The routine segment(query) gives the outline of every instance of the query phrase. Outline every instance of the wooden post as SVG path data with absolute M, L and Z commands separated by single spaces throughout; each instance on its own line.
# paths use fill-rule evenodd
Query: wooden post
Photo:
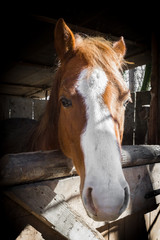
M 158 110 L 157 108 L 158 114 L 158 145 L 160 142 L 160 66 L 158 68 L 159 77 L 159 81 L 158 84 L 159 82 L 158 87 Z M 159 52 L 157 53 L 159 53 L 158 58 L 159 62 L 158 63 L 160 64 L 160 36 L 158 35 L 159 49 L 158 48 Z
M 159 54 L 158 37 L 156 33 L 153 33 L 152 36 L 152 63 L 151 82 L 151 94 L 150 113 L 149 119 L 148 136 L 148 144 L 156 144 L 160 143 L 160 136 L 158 136 L 158 127 L 160 120 L 160 114 L 158 114 L 158 105 L 160 105 L 160 101 L 158 104 L 158 94 L 160 94 L 159 83 Z

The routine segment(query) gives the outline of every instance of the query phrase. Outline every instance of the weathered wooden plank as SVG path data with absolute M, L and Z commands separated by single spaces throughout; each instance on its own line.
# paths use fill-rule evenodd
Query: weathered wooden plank
M 160 205 L 153 211 L 149 212 L 146 214 L 144 216 L 146 224 L 146 227 L 148 235 L 148 239 L 153 240 L 160 240 Z
M 32 99 L 29 99 L 21 97 L 9 96 L 5 96 L 1 95 L 0 98 L 0 107 L 1 111 L 0 116 L 0 120 L 2 120 L 10 118 L 28 118 L 32 119 Z M 2 86 L 1 85 L 1 91 L 5 89 Z
M 122 166 L 123 168 L 128 167 L 132 167 L 137 166 L 154 163 L 160 162 L 160 145 L 127 145 L 122 147 Z
M 57 151 L 41 151 L 39 152 L 34 152 L 14 154 L 10 154 L 6 155 L 1 159 L 0 170 L 0 185 L 13 185 L 22 183 L 33 182 L 42 180 L 58 178 L 58 177 L 71 176 L 71 170 L 73 166 L 71 160 L 64 156 L 61 152 Z M 134 146 L 123 146 L 122 153 L 122 168 L 131 167 L 141 165 L 155 163 L 160 161 L 160 145 L 136 145 Z
M 160 188 L 160 163 L 155 164 L 124 168 L 123 171 L 126 179 L 129 185 L 131 194 L 131 198 L 130 203 L 124 214 L 120 216 L 120 218 L 142 211 L 147 212 L 157 206 L 155 205 L 160 203 L 160 202 L 157 198 L 153 197 L 149 199 L 144 198 L 147 193 L 155 189 Z M 58 194 L 62 194 L 65 196 L 65 200 L 70 204 L 72 208 L 83 216 L 87 215 L 86 214 L 81 201 L 79 194 L 79 177 L 71 177 L 73 178 L 68 178 L 61 180 L 57 180 L 57 182 L 51 181 L 47 184 L 52 190 Z M 85 218 L 87 222 L 95 227 L 95 222 L 89 218 Z
M 26 118 L 38 120 L 42 114 L 46 105 L 47 100 L 42 100 L 27 98 L 15 96 L 5 96 L 1 95 L 0 98 L 0 110 L 1 108 L 0 116 L 0 120 L 2 120 L 10 118 Z M 42 90 L 41 88 L 30 87 L 31 88 L 31 92 L 35 92 L 39 90 L 43 91 Z M 23 87 L 24 91 L 27 91 L 25 90 L 29 87 L 26 86 L 27 87 Z
M 72 164 L 72 160 L 66 157 L 59 151 L 48 151 L 44 152 L 38 151 L 40 152 L 34 152 L 14 154 L 10 154 L 6 155 L 1 159 L 0 170 L 0 185 L 11 185 L 29 182 L 33 182 L 43 180 L 56 178 L 58 177 L 69 176 L 73 166 Z
M 55 228 L 53 229 L 61 233 L 66 237 L 70 239 L 75 239 L 74 237 L 80 236 L 80 239 L 90 239 L 89 237 L 92 236 L 94 229 L 105 225 L 107 223 L 101 222 L 96 222 L 87 216 L 83 206 L 79 192 L 79 187 L 80 181 L 79 177 L 72 177 L 64 179 L 48 181 L 44 181 L 39 183 L 30 184 L 13 187 L 6 192 L 8 196 L 22 206 L 39 219 L 49 226 Z M 160 163 L 153 163 L 159 160 L 159 146 L 125 146 L 122 152 L 123 156 L 122 164 L 124 168 L 123 170 L 127 181 L 130 187 L 131 194 L 131 198 L 129 206 L 125 212 L 118 218 L 121 219 L 125 217 L 139 212 L 146 213 L 156 208 L 156 203 L 160 203 L 159 197 L 147 199 L 144 197 L 147 193 L 160 187 Z M 112 236 L 117 236 L 115 231 Z M 89 227 L 84 226 L 83 222 Z M 95 239 L 99 239 L 99 235 L 98 238 L 92 238 Z
M 49 222 L 53 221 L 52 223 L 58 231 L 61 231 L 57 225 L 62 221 L 62 225 L 65 221 L 64 216 L 70 221 L 74 212 L 90 227 L 94 229 L 105 225 L 105 222 L 97 222 L 92 219 L 88 217 L 82 203 L 79 190 L 80 180 L 79 176 L 62 179 L 59 179 L 23 185 L 15 186 L 9 189 L 6 193 L 8 196 L 17 199 L 18 197 L 19 204 L 27 206 L 35 213 L 39 215 L 43 215 Z M 128 167 L 123 169 L 125 177 L 129 185 L 131 194 L 130 195 L 130 203 L 128 207 L 124 213 L 118 218 L 121 219 L 125 217 L 139 212 L 146 213 L 155 209 L 157 205 L 160 201 L 154 197 L 147 199 L 145 197 L 146 194 L 156 188 L 160 188 L 160 162 L 155 164 L 151 164 L 133 167 Z M 65 230 L 65 225 L 61 227 Z M 55 217 L 55 219 L 51 218 Z
M 27 225 L 24 229 L 16 239 L 17 240 L 44 240 L 44 239 L 41 234 L 40 232 L 39 232 L 34 228 L 30 225 Z
M 43 90 L 52 86 L 52 79 L 54 79 L 54 71 L 52 71 L 52 67 L 43 66 L 42 64 L 30 64 L 28 60 L 27 64 L 25 61 L 20 61 L 10 67 L 1 78 L 1 84 L 0 93 L 5 94 L 17 96 L 30 96 L 32 95 L 37 96 L 33 94 L 37 91 L 42 91 L 41 96 L 41 97 L 45 96 Z M 33 54 L 30 54 L 30 58 L 31 56 Z M 51 47 L 53 47 L 52 44 Z
M 27 118 L 32 119 L 32 99 L 30 99 L 19 97 L 15 97 L 11 96 L 13 97 L 9 97 L 9 101 L 10 117 L 13 118 Z
M 107 224 L 98 229 L 105 238 L 107 240 L 145 240 L 149 239 L 147 237 L 148 235 L 146 230 L 145 221 L 143 215 L 143 213 L 139 212 L 133 215 L 130 215 L 124 218 Z
M 5 236 L 6 238 L 5 239 L 7 240 L 16 239 L 16 238 L 28 224 L 32 225 L 36 230 L 40 232 L 45 240 L 54 240 L 52 239 L 61 240 L 67 240 L 66 238 L 56 231 L 49 225 L 43 223 L 42 218 L 41 220 L 36 216 L 32 213 L 31 213 L 17 202 L 5 195 L 1 192 L 0 199 L 0 211 L 1 219 L 4 219 L 1 223 L 1 236 Z M 6 226 L 8 230 L 10 231 L 6 231 Z
M 68 239 L 73 240 L 105 240 L 102 236 L 97 230 L 90 227 L 83 219 L 83 218 L 72 209 L 65 200 L 62 194 L 55 194 L 49 187 L 45 186 L 31 185 L 34 187 L 27 186 L 23 187 L 21 186 L 11 190 L 6 192 L 6 195 L 16 202 L 28 211 L 33 214 L 38 218 L 45 224 L 49 226 L 61 234 Z M 22 189 L 25 191 L 22 193 Z
M 148 106 L 150 105 L 150 101 L 151 95 L 150 97 L 150 92 L 146 91 L 147 92 L 137 92 L 136 95 L 136 123 L 135 140 L 135 144 L 138 144 L 136 145 L 147 143 L 147 131 L 148 127 L 149 111 L 149 107 L 144 107 L 144 105 Z

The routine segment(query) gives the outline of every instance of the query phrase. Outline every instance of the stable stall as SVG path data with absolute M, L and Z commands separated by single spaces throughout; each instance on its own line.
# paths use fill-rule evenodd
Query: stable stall
M 15 128 L 21 129 L 22 123 L 25 127 L 24 136 L 34 122 L 38 120 L 43 112 L 50 94 L 50 89 L 52 85 L 56 68 L 58 63 L 55 55 L 53 33 L 56 21 L 59 17 L 63 17 L 73 31 L 96 36 L 102 36 L 111 40 L 117 40 L 123 34 L 127 47 L 126 61 L 136 64 L 127 64 L 128 68 L 148 63 L 152 64 L 151 81 L 151 91 L 132 93 L 133 103 L 128 105 L 126 112 L 122 154 L 122 161 L 123 171 L 131 190 L 131 198 L 129 206 L 117 221 L 107 223 L 103 222 L 97 222 L 88 217 L 82 204 L 79 189 L 79 177 L 73 167 L 72 161 L 64 156 L 61 152 L 57 151 L 22 152 L 19 150 L 15 152 L 11 150 L 9 154 L 2 156 L 0 166 L 1 206 L 0 210 L 3 217 L 1 234 L 7 239 L 15 239 L 19 240 L 30 239 L 38 240 L 43 239 L 87 239 L 110 239 L 114 240 L 125 239 L 160 239 L 160 161 L 160 110 L 160 86 L 159 82 L 160 40 L 157 30 L 152 25 L 141 27 L 141 13 L 137 11 L 137 18 L 129 22 L 119 13 L 113 16 L 108 9 L 104 9 L 88 12 L 80 8 L 76 10 L 76 15 L 70 10 L 54 9 L 50 12 L 48 7 L 46 12 L 43 8 L 18 11 L 13 11 L 8 18 L 3 28 L 3 41 L 4 48 L 1 54 L 4 60 L 2 66 L 0 88 L 0 120 L 8 122 L 6 126 L 1 132 L 1 149 L 5 138 L 9 132 L 10 139 L 19 139 L 13 135 L 9 126 L 9 119 L 15 119 Z M 21 124 L 16 122 L 16 118 L 21 118 Z M 8 41 L 12 33 L 12 42 Z M 11 33 L 7 32 L 10 25 Z

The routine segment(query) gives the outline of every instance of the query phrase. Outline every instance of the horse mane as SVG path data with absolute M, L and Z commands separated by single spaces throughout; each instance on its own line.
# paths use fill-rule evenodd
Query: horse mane
M 101 37 L 91 37 L 87 36 L 83 37 L 77 34 L 75 35 L 76 43 L 76 48 L 73 54 L 77 54 L 79 57 L 84 59 L 90 67 L 101 67 L 107 71 L 107 75 L 109 75 L 113 78 L 123 80 L 122 76 L 120 72 L 125 62 L 124 59 L 119 59 L 116 52 L 114 50 L 111 42 L 106 40 Z M 58 139 L 58 121 L 59 113 L 58 90 L 61 83 L 61 64 L 60 62 L 55 75 L 51 92 L 50 98 L 48 102 L 45 110 L 40 120 L 37 125 L 34 129 L 31 135 L 29 146 L 29 150 L 34 151 L 39 150 L 43 150 L 60 149 Z M 68 56 L 66 60 L 67 61 L 73 56 Z

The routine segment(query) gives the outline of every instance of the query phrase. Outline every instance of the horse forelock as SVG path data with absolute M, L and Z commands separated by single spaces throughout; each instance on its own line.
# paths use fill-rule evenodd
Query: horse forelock
M 78 39 L 76 42 L 76 49 L 78 53 L 78 55 L 83 56 L 90 66 L 94 67 L 98 67 L 96 66 L 102 67 L 105 71 L 105 69 L 112 74 L 118 74 L 118 72 L 122 70 L 122 68 L 125 64 L 125 60 L 119 58 L 112 45 L 112 42 L 108 41 L 101 37 L 92 37 L 86 36 L 88 37 L 83 38 L 80 36 L 77 38 L 76 36 L 76 39 Z M 82 39 L 80 41 L 79 37 L 80 38 Z

